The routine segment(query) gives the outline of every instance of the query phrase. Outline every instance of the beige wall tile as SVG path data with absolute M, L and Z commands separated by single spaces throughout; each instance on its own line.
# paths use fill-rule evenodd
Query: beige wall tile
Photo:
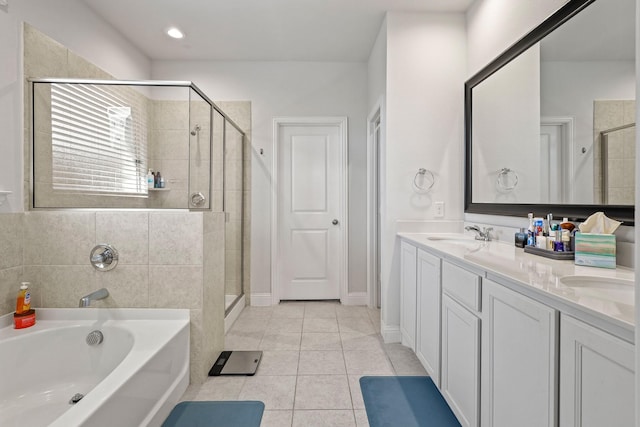
M 95 214 L 87 212 L 30 212 L 25 214 L 25 248 L 24 265 L 84 265 L 89 266 L 89 255 L 95 241 Z
M 15 311 L 17 294 L 19 290 L 23 267 L 17 267 L 4 269 L 0 269 L 0 316 L 11 313 Z M 41 305 L 36 303 L 36 298 L 39 300 L 38 292 L 32 288 L 32 306 L 37 307 Z
M 132 308 L 144 308 L 149 307 L 149 269 L 147 265 L 122 265 L 118 264 L 115 269 L 109 271 L 101 272 L 96 271 L 95 275 L 96 281 L 96 288 L 106 288 L 110 294 L 109 298 L 99 301 L 94 304 L 97 307 Z
M 24 64 L 24 72 L 27 77 L 66 77 L 68 73 L 67 60 L 67 51 L 66 47 L 58 43 L 43 34 L 30 25 L 25 23 L 24 28 L 24 48 L 25 53 Z
M 149 273 L 149 306 L 155 308 L 179 308 L 202 309 L 203 293 L 203 268 L 200 266 L 151 266 Z
M 51 308 L 68 307 L 78 307 L 79 299 L 85 295 L 99 289 L 96 285 L 96 274 L 94 269 L 90 266 L 70 266 L 25 266 L 23 273 L 23 280 L 31 282 L 40 291 L 42 300 L 42 306 Z
M 22 266 L 23 256 L 23 234 L 24 230 L 23 221 L 23 214 L 19 213 L 7 213 L 5 214 L 0 214 L 0 269 L 3 269 Z
M 150 212 L 149 261 L 151 265 L 202 265 L 203 231 L 203 224 L 202 213 L 194 212 Z
M 96 212 L 96 233 L 95 244 L 107 243 L 111 245 L 118 251 L 119 257 L 119 265 L 134 264 L 139 265 L 148 264 L 149 256 L 149 214 L 146 212 Z
M 154 121 L 152 124 L 154 129 L 167 129 L 189 131 L 189 107 L 187 101 L 155 101 L 154 112 Z M 185 97 L 188 96 L 188 88 L 184 88 Z M 185 132 L 185 138 L 189 138 L 187 132 Z

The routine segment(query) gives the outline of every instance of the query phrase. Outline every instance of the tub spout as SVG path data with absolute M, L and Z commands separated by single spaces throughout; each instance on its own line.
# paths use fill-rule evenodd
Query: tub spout
M 90 301 L 103 299 L 109 296 L 109 292 L 105 287 L 100 289 L 82 297 L 79 302 L 79 307 L 89 307 L 91 302 Z

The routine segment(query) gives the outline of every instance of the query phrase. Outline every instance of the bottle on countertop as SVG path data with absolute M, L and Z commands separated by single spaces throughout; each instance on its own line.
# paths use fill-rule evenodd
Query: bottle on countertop
M 527 232 L 527 245 L 530 246 L 535 246 L 535 235 L 536 235 L 534 226 L 533 213 L 529 213 L 528 216 L 529 222 L 529 226 Z
M 527 244 L 528 238 L 528 233 L 526 232 L 524 227 L 522 227 L 519 232 L 515 233 L 515 245 L 516 247 L 525 248 L 523 247 Z

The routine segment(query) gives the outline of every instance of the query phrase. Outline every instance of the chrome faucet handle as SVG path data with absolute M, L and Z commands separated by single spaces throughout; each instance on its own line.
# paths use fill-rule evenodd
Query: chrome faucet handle
M 90 254 L 90 261 L 92 265 L 96 270 L 103 271 L 107 271 L 113 269 L 117 265 L 118 261 L 118 253 L 116 249 L 112 246 L 107 244 L 100 244 L 93 248 Z
M 483 227 L 483 231 L 482 234 L 484 238 L 485 241 L 490 241 L 491 239 L 491 237 L 490 232 L 493 231 L 493 227 Z

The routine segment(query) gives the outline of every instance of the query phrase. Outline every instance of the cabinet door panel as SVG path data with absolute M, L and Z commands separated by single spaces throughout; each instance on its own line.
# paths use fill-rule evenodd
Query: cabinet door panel
M 400 328 L 402 339 L 402 344 L 415 351 L 416 327 L 416 313 L 417 307 L 416 298 L 417 294 L 416 271 L 416 262 L 417 248 L 409 243 L 402 241 L 401 246 L 401 309 Z
M 563 315 L 561 319 L 560 378 L 560 418 L 562 427 L 595 427 L 599 426 L 616 427 L 634 426 L 634 406 L 635 402 L 634 381 L 634 346 L 573 318 Z
M 479 401 L 479 349 L 480 320 L 465 308 L 446 295 L 442 295 L 442 366 L 440 390 L 460 422 L 464 427 L 473 427 L 478 425 Z
M 556 339 L 557 317 L 556 311 L 536 301 L 488 280 L 483 280 L 482 364 L 482 398 L 481 409 L 483 426 L 499 427 L 526 426 L 534 427 L 553 426 L 557 425 L 556 384 Z
M 418 290 L 417 331 L 416 354 L 421 363 L 436 385 L 440 385 L 440 311 L 441 297 L 440 262 L 439 258 L 419 249 L 417 256 L 417 278 Z

